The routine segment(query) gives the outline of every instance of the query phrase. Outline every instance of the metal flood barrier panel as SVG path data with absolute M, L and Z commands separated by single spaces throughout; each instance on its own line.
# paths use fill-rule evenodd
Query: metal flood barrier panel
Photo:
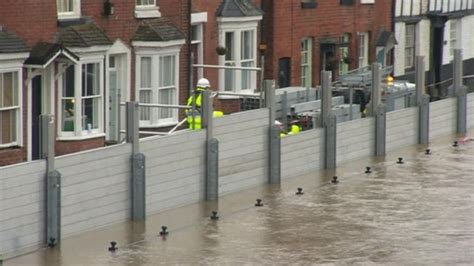
M 197 202 L 204 199 L 205 179 L 205 150 L 206 130 L 200 130 L 196 131 L 186 131 L 163 137 L 151 137 L 140 140 L 141 152 L 146 156 L 146 210 L 147 214 L 151 214 L 175 207 Z
M 265 108 L 263 109 L 254 110 L 234 114 L 215 119 L 214 130 L 215 137 L 219 142 L 219 195 L 221 195 L 240 190 L 244 188 L 266 183 L 268 174 L 269 113 L 269 110 Z
M 430 138 L 434 138 L 445 135 L 449 134 L 456 133 L 456 98 L 449 98 L 430 103 Z
M 373 130 L 375 126 L 375 119 L 371 117 L 345 122 L 338 124 L 337 131 L 337 162 L 339 163 L 349 161 L 353 159 L 364 157 L 372 156 L 374 152 L 375 131 Z
M 56 168 L 62 174 L 61 199 L 61 235 L 65 237 L 98 228 L 113 223 L 122 222 L 130 219 L 130 206 L 131 144 L 121 144 L 98 149 L 56 157 Z
M 467 103 L 468 107 L 467 114 L 467 127 L 469 128 L 473 128 L 474 126 L 474 93 L 470 93 L 469 95 L 468 93 Z
M 40 160 L 33 162 L 20 164 L 4 167 L 0 167 L 0 255 L 15 251 L 27 247 L 39 246 L 44 242 L 45 234 L 44 228 L 46 227 L 44 218 L 45 206 L 45 177 L 46 165 L 44 160 Z
M 414 107 L 403 109 L 387 113 L 386 143 L 386 150 L 389 151 L 402 147 L 413 145 L 418 143 L 418 108 Z
M 324 160 L 322 160 L 324 151 L 324 130 L 320 128 L 312 129 L 313 130 L 304 131 L 297 135 L 285 137 L 281 139 L 281 175 L 283 179 L 294 177 L 324 168 Z

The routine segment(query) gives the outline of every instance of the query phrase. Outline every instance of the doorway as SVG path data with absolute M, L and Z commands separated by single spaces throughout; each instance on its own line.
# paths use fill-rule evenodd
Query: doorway
M 330 71 L 332 72 L 332 76 L 334 77 L 334 71 L 335 71 L 337 67 L 336 56 L 335 58 L 336 52 L 335 54 L 336 49 L 336 45 L 334 44 L 321 44 L 320 50 L 320 54 L 321 70 Z
M 280 88 L 290 87 L 291 81 L 291 59 L 286 57 L 287 58 L 280 58 L 279 61 L 279 69 L 278 80 L 278 84 Z
M 31 106 L 32 132 L 31 136 L 32 154 L 32 160 L 36 160 L 41 159 L 41 142 L 40 138 L 41 132 L 41 122 L 40 117 L 42 113 L 42 75 L 37 75 L 32 80 L 32 85 L 31 89 L 32 89 L 31 95 L 32 99 Z

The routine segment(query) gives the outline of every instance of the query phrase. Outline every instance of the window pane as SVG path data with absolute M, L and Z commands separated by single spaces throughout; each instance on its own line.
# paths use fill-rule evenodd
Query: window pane
M 242 59 L 253 59 L 253 31 L 244 31 L 242 32 L 241 41 L 241 55 Z
M 82 96 L 100 95 L 100 88 L 99 67 L 100 67 L 99 63 L 92 63 L 90 64 L 86 64 L 82 65 Z
M 63 109 L 62 116 L 62 131 L 71 132 L 75 131 L 74 130 L 75 115 L 74 100 L 72 99 L 63 99 L 62 102 L 62 111 Z
M 9 107 L 18 105 L 17 92 L 17 72 L 10 72 L 6 73 L 0 74 L 0 107 Z
M 141 60 L 141 70 L 140 76 L 141 74 L 140 87 L 143 88 L 151 88 L 151 58 L 149 57 L 142 57 Z
M 115 56 L 110 56 L 109 59 L 109 68 L 115 68 Z
M 195 41 L 199 41 L 200 39 L 199 32 L 200 34 L 199 29 L 200 25 L 192 25 L 191 30 L 191 35 L 192 39 L 190 40 Z
M 139 5 L 155 5 L 155 0 L 137 0 L 136 4 Z
M 242 90 L 246 90 L 251 89 L 251 71 L 244 71 L 243 69 L 242 74 Z M 242 62 L 242 66 L 245 67 L 252 67 L 253 63 L 251 62 Z
M 224 90 L 227 91 L 232 91 L 234 90 L 234 86 L 235 72 L 234 70 L 225 70 L 225 86 Z M 226 65 L 230 66 L 235 64 L 231 63 L 226 63 L 225 65 Z
M 59 13 L 72 12 L 74 11 L 74 1 L 76 0 L 57 0 L 57 9 Z
M 82 102 L 82 129 L 85 130 L 89 131 L 93 129 L 97 129 L 99 126 L 99 102 L 100 98 L 90 98 L 88 99 L 83 99 Z
M 163 89 L 159 90 L 159 104 L 174 104 L 175 95 L 175 91 L 174 87 L 169 89 Z M 172 118 L 173 116 L 173 110 L 169 108 L 159 108 L 159 119 L 168 118 Z
M 0 144 L 4 144 L 11 143 L 17 141 L 16 136 L 17 135 L 16 128 L 17 128 L 16 119 L 18 110 L 16 109 L 12 110 L 0 111 Z
M 74 90 L 75 86 L 74 85 L 74 81 L 75 75 L 74 66 L 72 65 L 67 68 L 63 75 L 63 97 L 74 97 Z
M 165 56 L 160 58 L 159 75 L 159 87 L 163 87 L 174 86 L 175 84 L 175 56 Z
M 151 103 L 151 91 L 147 90 L 141 90 L 139 93 L 139 99 L 140 103 Z M 150 120 L 150 112 L 151 108 L 149 107 L 140 107 L 140 120 Z
M 234 33 L 232 32 L 226 32 L 225 37 L 225 46 L 227 50 L 226 51 L 225 60 L 233 60 L 234 58 Z

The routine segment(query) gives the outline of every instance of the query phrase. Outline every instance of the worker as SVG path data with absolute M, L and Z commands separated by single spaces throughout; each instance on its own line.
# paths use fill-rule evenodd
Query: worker
M 188 98 L 187 105 L 192 107 L 194 105 L 196 109 L 194 110 L 187 110 L 186 115 L 187 113 L 187 119 L 188 125 L 190 129 L 202 129 L 201 105 L 202 107 L 202 92 L 206 90 L 210 89 L 210 81 L 204 78 L 200 78 L 198 82 L 195 89 L 190 97 Z
M 208 79 L 202 78 L 198 82 L 194 91 L 190 97 L 188 98 L 187 105 L 192 107 L 194 103 L 196 110 L 186 110 L 188 125 L 190 129 L 202 129 L 202 118 L 201 114 L 202 112 L 201 108 L 202 104 L 202 97 L 203 91 L 210 89 L 210 83 Z M 221 111 L 213 111 L 213 117 L 220 117 L 225 114 Z
M 288 135 L 295 135 L 299 134 L 302 130 L 302 128 L 300 124 L 300 120 L 299 119 L 291 121 L 291 125 L 290 132 L 289 131 Z

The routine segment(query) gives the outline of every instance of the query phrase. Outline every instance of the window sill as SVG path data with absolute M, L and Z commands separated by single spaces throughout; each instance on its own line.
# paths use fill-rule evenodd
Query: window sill
M 70 21 L 79 20 L 81 17 L 82 16 L 78 14 L 62 15 L 58 14 L 58 21 Z
M 57 140 L 62 141 L 77 141 L 90 139 L 102 137 L 104 137 L 107 135 L 104 133 L 94 133 L 90 134 L 81 136 L 59 136 L 57 139 Z
M 14 143 L 4 144 L 0 144 L 0 150 L 7 149 L 16 149 L 23 148 L 16 142 L 12 142 Z
M 144 18 L 156 18 L 161 17 L 161 13 L 159 11 L 158 7 L 154 8 L 146 9 L 135 9 L 135 18 L 139 18 L 137 19 Z

